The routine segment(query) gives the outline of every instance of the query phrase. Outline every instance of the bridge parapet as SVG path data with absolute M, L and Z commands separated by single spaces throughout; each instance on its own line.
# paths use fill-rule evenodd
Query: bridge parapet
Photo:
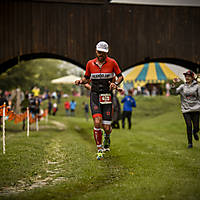
M 173 7 L 157 6 L 110 4 L 105 0 L 99 0 L 95 3 L 91 0 L 86 1 L 78 0 L 42 0 L 22 1 L 8 0 L 6 1 L 0 1 L 0 25 L 1 29 L 0 34 L 0 72 L 4 71 L 14 63 L 11 60 L 17 61 L 17 56 L 32 55 L 39 55 L 43 54 L 56 55 L 74 61 L 84 68 L 87 61 L 95 56 L 95 46 L 98 41 L 103 40 L 107 41 L 111 47 L 110 56 L 115 58 L 119 63 L 123 71 L 124 70 L 138 63 L 145 61 L 145 58 L 154 59 L 170 59 L 187 61 L 188 65 L 195 70 L 196 64 L 200 65 L 200 36 L 199 38 L 200 28 L 199 24 L 200 18 L 200 7 Z

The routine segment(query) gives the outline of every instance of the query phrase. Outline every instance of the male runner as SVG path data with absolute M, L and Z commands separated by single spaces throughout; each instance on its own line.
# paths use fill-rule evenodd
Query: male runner
M 89 61 L 86 66 L 86 72 L 84 77 L 80 80 L 76 80 L 75 83 L 76 85 L 89 83 L 91 81 L 90 105 L 94 122 L 94 136 L 98 151 L 97 156 L 98 161 L 103 158 L 102 135 L 101 126 L 104 130 L 105 134 L 105 139 L 104 146 L 105 150 L 109 150 L 110 140 L 110 134 L 112 130 L 111 126 L 112 118 L 112 90 L 117 89 L 119 84 L 123 81 L 123 77 L 120 69 L 116 61 L 108 56 L 108 52 L 109 50 L 108 45 L 105 41 L 100 41 L 96 46 L 96 58 Z M 119 78 L 113 83 L 112 81 L 115 75 Z

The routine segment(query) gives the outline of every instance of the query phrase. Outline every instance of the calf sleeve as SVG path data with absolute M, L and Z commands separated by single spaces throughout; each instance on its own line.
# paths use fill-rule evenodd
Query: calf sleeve
M 95 126 L 93 131 L 94 133 L 94 138 L 98 149 L 101 149 L 102 147 L 102 133 L 101 128 L 95 128 Z
M 112 131 L 112 127 L 110 125 L 110 129 L 105 131 L 104 134 L 104 148 L 109 148 L 110 146 L 110 135 Z

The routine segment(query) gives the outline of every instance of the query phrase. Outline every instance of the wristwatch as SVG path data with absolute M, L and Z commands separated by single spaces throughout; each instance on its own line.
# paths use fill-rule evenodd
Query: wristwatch
M 116 82 L 115 81 L 115 85 L 118 86 L 120 84 Z

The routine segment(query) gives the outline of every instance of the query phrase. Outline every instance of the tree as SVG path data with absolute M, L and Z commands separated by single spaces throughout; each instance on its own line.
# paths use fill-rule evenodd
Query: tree
M 44 89 L 47 85 L 49 89 L 53 89 L 57 86 L 51 84 L 51 80 L 54 79 L 58 78 L 58 77 L 67 75 L 67 69 L 65 68 L 60 68 L 59 66 L 63 64 L 63 61 L 55 59 L 33 59 L 35 60 L 26 61 L 26 62 L 22 61 L 16 65 L 9 69 L 7 71 L 0 75 L 0 88 L 3 90 L 10 90 L 14 89 L 18 87 L 25 91 L 25 90 L 29 90 L 34 86 L 36 85 L 42 89 Z

